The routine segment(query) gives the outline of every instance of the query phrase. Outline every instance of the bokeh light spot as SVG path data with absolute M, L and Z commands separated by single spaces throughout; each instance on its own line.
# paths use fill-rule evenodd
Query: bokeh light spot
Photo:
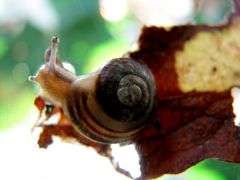
M 18 44 L 17 42 L 13 48 L 13 56 L 16 60 L 20 61 L 25 60 L 28 55 L 28 46 L 26 42 L 18 42 Z
M 127 11 L 127 1 L 125 0 L 100 0 L 100 4 L 99 7 L 100 13 L 103 18 L 108 21 L 118 21 L 120 20 L 126 15 Z

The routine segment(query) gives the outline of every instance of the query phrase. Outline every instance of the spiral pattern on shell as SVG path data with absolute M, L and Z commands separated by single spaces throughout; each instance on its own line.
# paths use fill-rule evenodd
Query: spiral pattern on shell
M 139 61 L 133 60 L 129 58 L 119 58 L 113 60 L 104 67 L 101 71 L 97 82 L 96 89 L 96 96 L 97 100 L 102 107 L 105 112 L 112 118 L 124 122 L 128 122 L 134 128 L 141 125 L 147 118 L 152 109 L 154 103 L 155 89 L 155 81 L 153 76 L 151 72 L 146 65 L 143 64 Z

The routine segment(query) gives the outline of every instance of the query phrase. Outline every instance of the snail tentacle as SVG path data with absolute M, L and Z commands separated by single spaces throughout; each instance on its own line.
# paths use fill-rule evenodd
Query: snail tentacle
M 51 51 L 49 63 L 49 67 L 52 71 L 53 70 L 55 69 L 56 61 L 57 51 L 59 42 L 59 38 L 55 36 L 54 36 L 51 41 Z

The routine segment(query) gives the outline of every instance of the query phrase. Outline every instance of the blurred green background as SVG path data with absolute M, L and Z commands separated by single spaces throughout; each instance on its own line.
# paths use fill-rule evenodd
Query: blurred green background
M 96 70 L 109 60 L 121 56 L 128 51 L 133 42 L 136 41 L 142 25 L 153 21 L 145 18 L 151 15 L 146 5 L 154 6 L 150 2 L 126 0 L 120 0 L 116 1 L 106 0 L 99 1 L 95 0 L 88 1 L 80 0 L 37 0 L 33 1 L 29 0 L 0 0 L 0 132 L 4 133 L 10 129 L 28 122 L 33 108 L 33 102 L 39 88 L 27 80 L 29 75 L 34 75 L 39 67 L 44 63 L 44 53 L 46 49 L 50 44 L 50 40 L 53 35 L 57 35 L 60 39 L 59 54 L 62 60 L 70 62 L 75 68 L 78 75 L 84 74 Z M 231 8 L 230 2 L 223 0 L 216 0 L 206 1 L 198 6 L 189 0 L 184 0 L 185 4 L 177 9 L 183 9 L 183 12 L 176 15 L 172 14 L 166 16 L 166 12 L 177 11 L 170 9 L 175 7 L 174 1 L 170 1 L 172 4 L 165 7 L 163 3 L 154 7 L 161 10 L 153 19 L 163 25 L 179 24 L 191 21 L 198 23 L 207 23 L 211 24 L 218 23 Z M 240 179 L 239 170 L 239 165 L 212 160 L 206 160 L 188 170 L 184 177 L 179 177 L 179 179 L 199 179 L 211 180 Z M 33 124 L 35 119 L 31 119 Z

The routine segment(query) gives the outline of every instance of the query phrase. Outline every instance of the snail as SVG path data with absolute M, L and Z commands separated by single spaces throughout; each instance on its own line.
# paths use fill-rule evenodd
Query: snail
M 65 69 L 60 61 L 57 57 L 57 52 L 59 41 L 58 37 L 53 37 L 51 43 L 51 47 L 46 54 L 46 64 L 37 72 L 36 76 L 30 76 L 29 80 L 36 82 L 40 85 L 40 96 L 52 104 L 58 106 L 62 107 L 64 113 L 72 123 L 75 129 L 85 137 L 93 141 L 101 143 L 116 143 L 127 142 L 138 133 L 147 123 L 154 104 L 155 88 L 155 80 L 150 70 L 145 64 L 127 57 L 114 59 L 109 62 L 100 70 L 89 75 L 77 76 L 73 73 Z

